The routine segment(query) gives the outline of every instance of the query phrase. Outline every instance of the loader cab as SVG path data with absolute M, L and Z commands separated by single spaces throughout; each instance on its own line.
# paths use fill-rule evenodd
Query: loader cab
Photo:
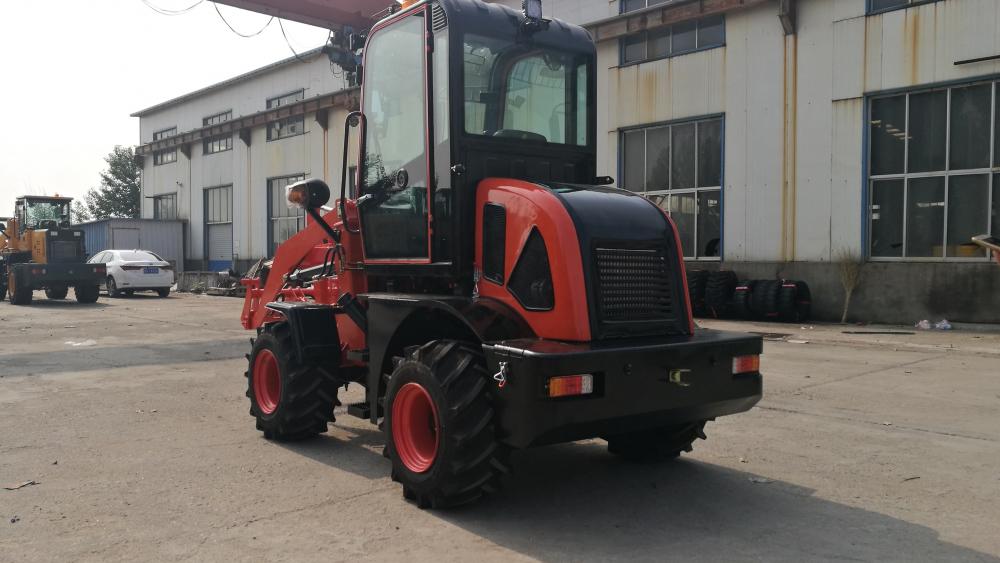
M 374 25 L 364 50 L 362 90 L 363 125 L 359 177 L 359 209 L 368 273 L 393 279 L 384 289 L 430 291 L 421 280 L 442 279 L 437 289 L 462 294 L 472 292 L 476 187 L 484 178 L 495 177 L 578 184 L 593 183 L 596 165 L 595 50 L 589 35 L 580 28 L 555 21 L 533 20 L 506 6 L 473 0 L 436 0 L 415 3 Z M 398 287 L 404 277 L 415 287 Z
M 16 199 L 15 204 L 15 218 L 17 222 L 19 235 L 30 229 L 34 230 L 45 229 L 53 230 L 70 227 L 70 208 L 71 198 L 26 196 Z

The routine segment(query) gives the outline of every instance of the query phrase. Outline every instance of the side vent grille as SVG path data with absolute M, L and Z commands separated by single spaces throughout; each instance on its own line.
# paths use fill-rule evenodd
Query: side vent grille
M 489 203 L 484 206 L 483 215 L 482 253 L 483 257 L 483 278 L 503 286 L 505 269 L 506 211 L 502 205 Z
M 534 227 L 512 273 L 508 286 L 509 290 L 522 306 L 529 310 L 536 311 L 546 311 L 554 308 L 554 293 L 550 265 L 545 242 L 538 229 Z
M 435 32 L 445 29 L 448 24 L 447 16 L 444 9 L 439 4 L 435 4 L 432 9 L 432 30 Z

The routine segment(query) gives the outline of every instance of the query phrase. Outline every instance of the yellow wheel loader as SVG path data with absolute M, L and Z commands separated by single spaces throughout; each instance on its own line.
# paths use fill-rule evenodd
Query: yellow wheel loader
M 98 300 L 100 282 L 106 277 L 106 267 L 102 264 L 87 264 L 83 230 L 71 228 L 70 207 L 73 198 L 63 197 L 22 196 L 16 200 L 14 217 L 0 225 L 0 302 L 6 295 L 13 305 L 31 305 L 34 290 L 44 290 L 48 299 L 63 299 L 67 296 L 69 288 L 73 286 L 77 302 L 94 303 Z

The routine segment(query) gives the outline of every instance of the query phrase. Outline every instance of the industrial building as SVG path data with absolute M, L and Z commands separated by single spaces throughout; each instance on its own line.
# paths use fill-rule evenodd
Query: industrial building
M 141 145 L 136 152 L 143 158 L 142 189 L 142 218 L 187 221 L 185 257 L 188 270 L 244 270 L 254 261 L 273 254 L 275 248 L 304 225 L 304 213 L 287 207 L 283 189 L 289 184 L 308 177 L 340 178 L 343 130 L 346 114 L 357 105 L 357 90 L 348 88 L 348 76 L 330 64 L 328 57 L 316 49 L 132 114 L 140 119 Z
M 990 0 L 548 0 L 545 15 L 584 24 L 597 42 L 598 173 L 615 177 L 619 186 L 647 195 L 670 212 L 679 227 L 690 268 L 731 268 L 746 278 L 790 277 L 810 282 L 820 317 L 839 317 L 842 296 L 837 263 L 845 255 L 865 261 L 863 282 L 854 299 L 858 319 L 901 323 L 932 317 L 971 322 L 1000 322 L 1000 272 L 979 249 L 962 244 L 975 234 L 1000 231 L 1000 113 L 997 82 L 1000 72 L 1000 2 Z M 300 223 L 274 197 L 287 177 L 320 176 L 338 185 L 343 114 L 357 100 L 318 52 L 308 65 L 290 60 L 140 112 L 144 156 L 144 217 L 175 215 L 189 222 L 188 260 L 216 266 L 235 259 L 237 265 L 265 256 Z M 212 154 L 208 141 L 224 133 L 225 155 Z M 220 112 L 231 117 L 220 126 L 208 121 Z M 304 129 L 291 135 L 289 118 Z M 290 92 L 291 107 L 279 101 Z M 224 253 L 231 232 L 231 256 Z

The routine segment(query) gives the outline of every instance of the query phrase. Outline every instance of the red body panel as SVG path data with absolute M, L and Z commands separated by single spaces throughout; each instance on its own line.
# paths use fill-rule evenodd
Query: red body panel
M 591 339 L 590 322 L 586 286 L 582 281 L 583 269 L 578 236 L 572 219 L 563 204 L 549 191 L 533 183 L 521 180 L 490 178 L 482 181 L 477 188 L 475 262 L 479 271 L 483 262 L 482 211 L 487 202 L 502 205 L 506 210 L 506 232 L 504 280 L 508 280 L 533 227 L 538 228 L 545 242 L 549 257 L 555 301 L 555 307 L 549 311 L 526 311 L 507 288 L 482 278 L 478 284 L 480 296 L 492 298 L 502 302 L 520 313 L 539 338 L 556 340 L 585 342 Z

